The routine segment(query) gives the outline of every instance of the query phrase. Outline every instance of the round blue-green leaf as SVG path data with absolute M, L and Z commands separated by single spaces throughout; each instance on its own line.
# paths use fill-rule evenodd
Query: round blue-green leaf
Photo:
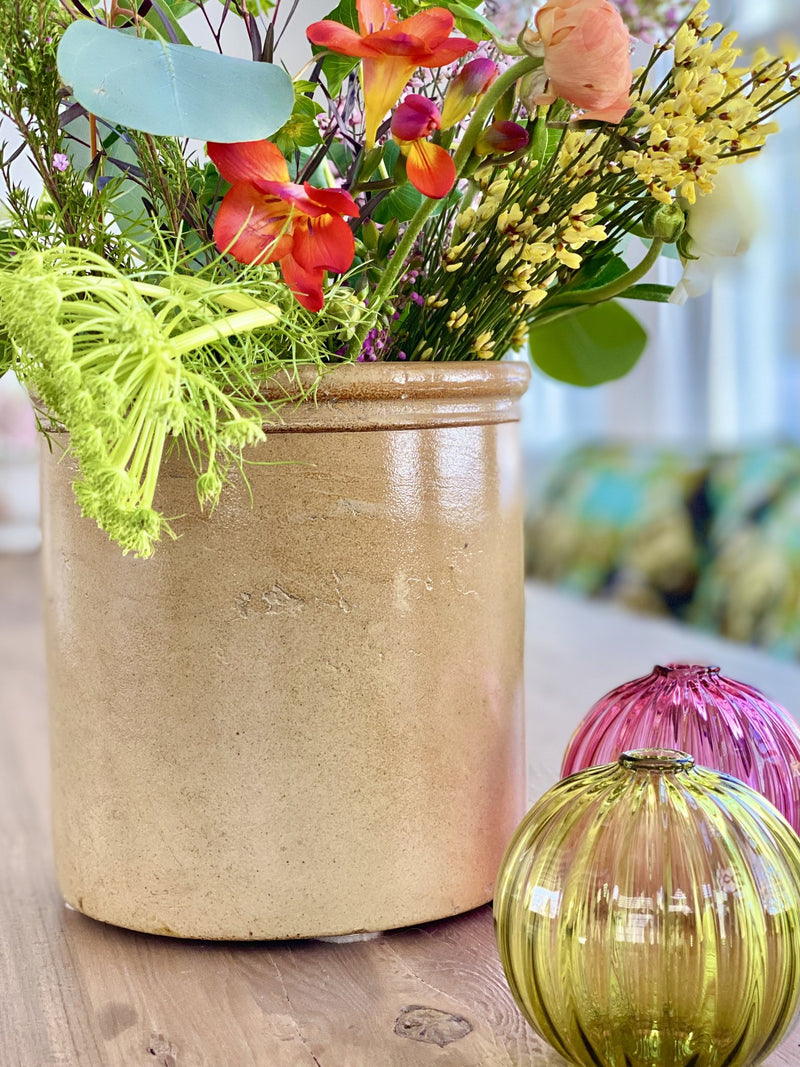
M 275 65 L 244 60 L 193 47 L 163 41 L 137 38 L 86 19 L 69 25 L 58 48 L 58 69 L 64 83 L 72 87 L 74 98 L 90 112 L 111 123 L 157 135 L 225 142 L 256 140 L 267 137 L 282 126 L 293 112 L 294 92 L 290 77 Z
M 637 319 L 617 303 L 611 301 L 585 307 L 550 321 L 545 320 L 531 327 L 529 335 L 530 356 L 537 367 L 552 378 L 569 384 L 590 387 L 623 377 L 633 368 L 646 347 L 647 333 Z

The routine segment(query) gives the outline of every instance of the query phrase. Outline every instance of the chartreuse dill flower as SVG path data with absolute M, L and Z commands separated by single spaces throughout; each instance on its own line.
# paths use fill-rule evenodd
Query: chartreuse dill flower
M 79 248 L 21 253 L 9 268 L 0 270 L 0 319 L 17 353 L 14 368 L 53 417 L 70 428 L 70 445 L 82 472 L 75 491 L 81 508 L 129 552 L 148 557 L 161 534 L 173 535 L 169 523 L 154 505 L 157 478 L 169 442 L 182 441 L 198 466 L 197 495 L 202 504 L 216 502 L 232 461 L 241 461 L 241 448 L 262 438 L 263 407 L 258 383 L 286 362 L 287 353 L 302 363 L 296 340 L 309 334 L 297 321 L 297 306 L 285 308 L 246 292 L 242 282 L 216 284 L 196 275 L 168 274 L 162 285 L 128 277 L 94 254 Z M 304 359 L 315 363 L 323 355 L 312 346 Z M 279 299 L 288 292 L 277 282 L 272 286 Z

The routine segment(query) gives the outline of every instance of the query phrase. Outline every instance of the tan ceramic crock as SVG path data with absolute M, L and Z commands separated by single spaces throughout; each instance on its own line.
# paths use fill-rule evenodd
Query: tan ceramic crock
M 250 457 L 251 498 L 241 485 L 228 486 L 214 515 L 198 513 L 191 465 L 177 457 L 166 463 L 158 502 L 181 534 L 144 561 L 125 556 L 90 521 L 80 518 L 72 494 L 73 463 L 46 455 L 43 478 L 46 629 L 51 719 L 54 835 L 58 880 L 67 903 L 91 916 L 135 930 L 192 938 L 267 939 L 339 935 L 408 925 L 459 913 L 489 901 L 503 850 L 522 813 L 525 798 L 522 690 L 523 584 L 517 402 L 529 379 L 523 364 L 345 365 L 323 378 L 316 398 L 289 410 Z

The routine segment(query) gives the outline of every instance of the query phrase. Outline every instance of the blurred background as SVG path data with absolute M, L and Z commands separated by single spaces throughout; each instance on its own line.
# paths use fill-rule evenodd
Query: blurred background
M 650 343 L 637 368 L 622 381 L 591 390 L 569 389 L 536 375 L 525 399 L 523 430 L 528 472 L 527 565 L 530 574 L 583 594 L 611 598 L 638 609 L 665 614 L 791 658 L 800 657 L 800 107 L 788 107 L 779 116 L 781 128 L 758 158 L 731 170 L 740 183 L 731 208 L 753 239 L 745 256 L 720 262 L 709 292 L 680 306 L 627 304 L 649 329 Z M 800 43 L 800 9 L 794 0 L 712 1 L 711 16 L 737 28 L 746 56 L 760 45 Z M 653 280 L 674 284 L 682 277 L 680 262 L 662 260 Z
M 781 129 L 759 158 L 736 170 L 743 184 L 735 191 L 734 212 L 753 234 L 747 255 L 721 263 L 708 293 L 682 306 L 637 304 L 629 307 L 649 328 L 650 346 L 633 372 L 624 380 L 587 391 L 559 385 L 534 372 L 521 426 L 527 473 L 526 564 L 530 575 L 584 595 L 611 598 L 636 609 L 665 614 L 794 659 L 800 654 L 800 104 L 780 114 Z M 0 552 L 35 551 L 39 545 L 36 431 L 27 398 L 10 374 L 0 381 Z M 756 45 L 800 42 L 800 11 L 795 0 L 724 0 L 712 4 L 712 16 L 736 27 L 748 55 Z M 300 0 L 292 22 L 280 42 L 278 55 L 294 74 L 309 55 L 302 28 L 328 13 L 334 0 Z M 675 284 L 683 273 L 679 261 L 662 261 L 653 280 Z M 13 131 L 3 123 L 0 138 L 14 143 Z

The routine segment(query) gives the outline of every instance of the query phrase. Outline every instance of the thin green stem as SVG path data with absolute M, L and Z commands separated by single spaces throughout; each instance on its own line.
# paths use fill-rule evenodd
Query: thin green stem
M 159 422 L 155 427 L 147 452 L 146 476 L 141 484 L 139 501 L 145 506 L 151 507 L 156 492 L 166 438 L 166 428 L 163 422 Z
M 513 84 L 525 75 L 541 65 L 542 59 L 526 56 L 499 76 L 484 95 L 474 111 L 472 118 L 453 157 L 456 170 L 456 181 L 460 177 L 484 126 L 496 103 Z M 438 201 L 426 198 L 409 222 L 403 236 L 386 268 L 382 277 L 371 298 L 370 311 L 376 313 L 392 291 L 419 234 Z M 350 352 L 357 355 L 361 350 L 373 318 L 372 314 L 366 317 L 350 344 Z
M 621 294 L 634 283 L 644 276 L 656 262 L 663 248 L 664 242 L 659 238 L 654 238 L 646 254 L 639 264 L 620 277 L 605 285 L 590 290 L 563 291 L 547 302 L 547 309 L 560 307 L 601 303 Z
M 179 355 L 226 337 L 239 334 L 275 324 L 280 319 L 280 311 L 276 308 L 265 307 L 234 313 L 203 326 L 198 327 L 174 337 L 174 350 Z

